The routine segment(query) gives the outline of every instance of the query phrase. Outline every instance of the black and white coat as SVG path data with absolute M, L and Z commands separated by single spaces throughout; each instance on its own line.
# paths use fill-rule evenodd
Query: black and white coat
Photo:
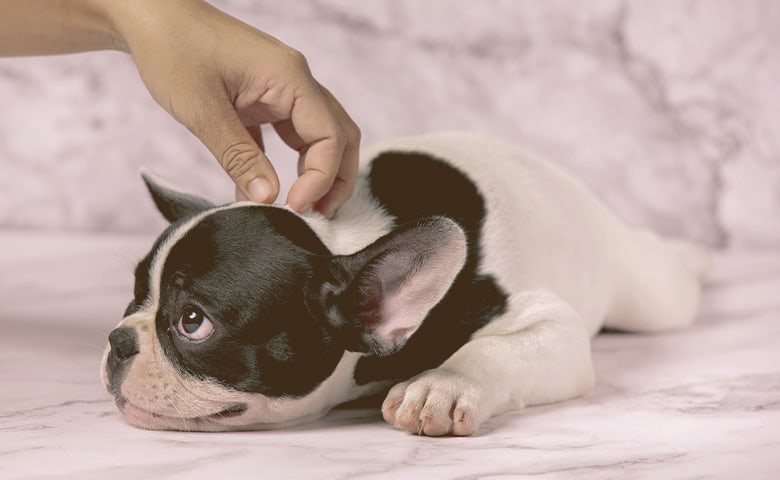
M 386 420 L 400 429 L 430 435 L 472 435 L 489 416 L 511 409 L 565 400 L 587 394 L 595 384 L 589 339 L 604 326 L 627 331 L 651 332 L 686 326 L 694 320 L 699 302 L 699 278 L 706 254 L 690 244 L 631 229 L 620 223 L 583 184 L 552 165 L 495 140 L 475 135 L 450 133 L 398 139 L 363 152 L 363 165 L 354 195 L 331 222 L 315 213 L 300 216 L 286 208 L 242 202 L 219 207 L 146 174 L 145 180 L 159 209 L 172 223 L 137 267 L 134 297 L 120 325 L 111 333 L 102 368 L 102 378 L 128 422 L 144 428 L 211 431 L 276 428 L 314 420 L 343 402 L 389 390 L 381 410 Z

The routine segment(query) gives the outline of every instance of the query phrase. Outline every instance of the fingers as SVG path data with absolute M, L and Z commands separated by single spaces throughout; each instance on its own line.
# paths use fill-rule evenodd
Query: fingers
M 200 139 L 216 158 L 236 185 L 238 199 L 247 199 L 260 203 L 270 203 L 276 199 L 279 189 L 278 177 L 263 150 L 262 137 L 258 126 L 245 127 L 227 97 L 210 93 L 199 98 L 209 98 L 208 103 L 195 112 L 191 112 L 192 117 L 180 119 Z
M 321 91 L 329 98 L 331 107 L 341 120 L 342 130 L 346 136 L 346 140 L 338 172 L 328 193 L 319 200 L 315 206 L 316 209 L 331 218 L 352 194 L 354 189 L 359 165 L 359 149 L 361 133 L 359 129 L 333 95 L 325 87 L 320 86 Z
M 288 144 L 298 149 L 301 154 L 299 162 L 299 178 L 293 185 L 288 196 L 288 205 L 298 211 L 304 211 L 314 208 L 331 218 L 349 197 L 353 191 L 358 168 L 358 152 L 360 137 L 360 131 L 333 96 L 325 89 L 316 84 L 316 90 L 298 98 L 289 123 L 281 125 L 276 130 Z M 294 145 L 300 141 L 299 147 Z
M 248 132 L 260 149 L 261 151 L 265 152 L 265 148 L 262 133 L 261 127 L 258 125 L 254 125 L 252 126 L 247 126 L 246 128 Z

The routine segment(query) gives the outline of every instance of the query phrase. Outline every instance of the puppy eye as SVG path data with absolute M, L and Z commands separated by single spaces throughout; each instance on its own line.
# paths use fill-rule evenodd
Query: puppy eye
M 206 339 L 213 333 L 214 327 L 210 319 L 206 317 L 200 309 L 192 307 L 185 310 L 180 318 L 177 326 L 179 333 L 188 339 L 194 341 L 200 341 Z

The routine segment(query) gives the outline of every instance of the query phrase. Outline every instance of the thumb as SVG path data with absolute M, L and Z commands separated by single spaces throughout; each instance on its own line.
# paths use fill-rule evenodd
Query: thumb
M 271 203 L 277 198 L 279 190 L 279 180 L 273 167 L 261 147 L 262 142 L 258 127 L 245 127 L 230 102 L 225 99 L 222 101 L 215 101 L 204 108 L 198 120 L 187 126 L 207 147 L 236 185 L 238 191 L 248 199 L 260 203 Z

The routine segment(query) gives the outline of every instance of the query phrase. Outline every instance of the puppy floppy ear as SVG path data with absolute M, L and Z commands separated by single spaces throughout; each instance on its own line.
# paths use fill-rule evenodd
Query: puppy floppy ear
M 141 169 L 141 176 L 155 204 L 165 219 L 172 223 L 183 218 L 214 207 L 215 205 L 203 198 L 184 191 L 168 182 L 152 172 L 145 169 Z
M 460 226 L 452 220 L 442 217 L 432 217 L 402 226 L 355 254 L 334 258 L 331 272 L 337 272 L 333 283 L 327 283 L 323 288 L 323 305 L 330 323 L 337 327 L 346 341 L 346 350 L 388 355 L 400 349 L 411 335 L 418 329 L 430 310 L 443 298 L 465 263 L 467 255 L 466 237 Z

